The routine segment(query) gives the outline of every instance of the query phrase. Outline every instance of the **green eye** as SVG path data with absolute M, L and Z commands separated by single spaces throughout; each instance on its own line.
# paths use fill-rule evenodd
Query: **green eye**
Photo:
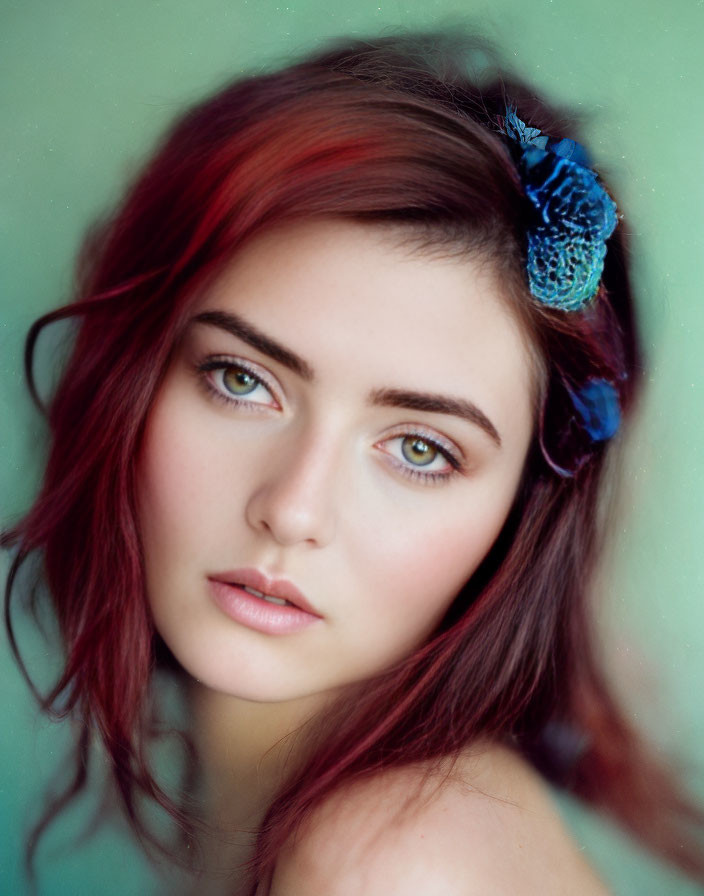
M 260 384 L 259 380 L 243 368 L 231 366 L 223 369 L 222 382 L 226 389 L 233 394 L 239 396 L 246 395 L 254 391 Z
M 401 445 L 401 451 L 405 459 L 416 466 L 423 466 L 431 464 L 438 456 L 438 449 L 430 443 L 419 437 L 414 436 L 403 438 Z

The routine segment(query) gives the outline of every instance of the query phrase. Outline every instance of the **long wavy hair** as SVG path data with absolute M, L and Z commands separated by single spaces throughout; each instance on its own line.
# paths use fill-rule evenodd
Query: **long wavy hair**
M 85 762 L 98 733 L 127 816 L 140 837 L 157 840 L 142 812 L 144 801 L 158 801 L 182 827 L 195 821 L 182 802 L 159 785 L 150 762 L 152 683 L 159 643 L 148 609 L 136 508 L 135 464 L 149 411 L 196 295 L 253 235 L 282 222 L 328 216 L 405 229 L 418 247 L 472 253 L 490 261 L 501 275 L 507 298 L 529 331 L 543 370 L 536 435 L 512 511 L 498 540 L 433 637 L 403 662 L 343 696 L 320 724 L 304 761 L 273 800 L 259 832 L 252 865 L 259 879 L 272 868 L 279 850 L 314 806 L 344 781 L 406 763 L 432 763 L 455 755 L 478 738 L 509 742 L 555 782 L 612 814 L 650 847 L 691 874 L 704 879 L 704 852 L 698 849 L 702 818 L 632 729 L 603 676 L 589 608 L 594 570 L 608 517 L 615 445 L 588 442 L 576 427 L 566 389 L 595 375 L 616 383 L 624 419 L 633 412 L 643 368 L 630 287 L 624 221 L 610 238 L 600 293 L 581 313 L 551 310 L 530 299 L 525 278 L 527 204 L 508 142 L 498 125 L 509 103 L 523 120 L 553 137 L 575 137 L 573 122 L 500 65 L 487 47 L 465 35 L 423 32 L 366 40 L 339 40 L 281 70 L 240 78 L 187 112 L 175 123 L 113 213 L 90 231 L 78 262 L 74 302 L 37 320 L 28 337 L 25 357 L 31 392 L 37 398 L 31 363 L 40 329 L 62 317 L 76 319 L 74 345 L 47 411 L 52 443 L 41 490 L 26 516 L 2 538 L 16 550 L 6 589 L 6 616 L 11 642 L 21 665 L 9 615 L 19 569 L 30 555 L 38 555 L 66 650 L 64 670 L 50 693 L 38 695 L 47 713 L 74 718 L 79 727 L 75 776 L 44 822 L 85 786 Z

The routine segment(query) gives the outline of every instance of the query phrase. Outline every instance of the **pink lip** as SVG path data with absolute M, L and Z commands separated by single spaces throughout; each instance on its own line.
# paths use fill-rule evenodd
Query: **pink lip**
M 215 603 L 226 615 L 243 625 L 268 634 L 287 634 L 302 630 L 322 618 L 310 604 L 298 588 L 286 579 L 272 579 L 255 569 L 248 568 L 222 572 L 207 576 Z M 288 601 L 291 605 L 279 605 L 268 602 L 244 590 L 244 585 L 267 595 Z

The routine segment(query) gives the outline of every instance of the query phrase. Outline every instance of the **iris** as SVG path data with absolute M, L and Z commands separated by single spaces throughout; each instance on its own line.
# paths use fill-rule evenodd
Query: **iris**
M 435 460 L 438 454 L 438 450 L 428 442 L 418 437 L 406 437 L 402 443 L 401 448 L 404 458 L 414 465 L 423 466 L 430 464 Z
M 259 385 L 259 381 L 251 374 L 242 368 L 236 367 L 227 367 L 223 373 L 223 385 L 232 393 L 238 395 L 245 395 L 251 393 Z

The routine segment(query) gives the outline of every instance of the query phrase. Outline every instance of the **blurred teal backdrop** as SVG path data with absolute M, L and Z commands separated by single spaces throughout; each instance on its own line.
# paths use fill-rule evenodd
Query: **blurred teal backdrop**
M 114 201 L 162 129 L 177 112 L 227 78 L 281 64 L 324 38 L 465 21 L 496 41 L 516 68 L 551 96 L 581 109 L 596 160 L 615 186 L 629 220 L 649 358 L 650 389 L 624 465 L 621 510 L 604 583 L 603 628 L 613 672 L 632 713 L 660 745 L 688 765 L 688 781 L 704 800 L 704 550 L 704 361 L 704 102 L 703 98 L 704 0 L 531 0 L 325 0 L 87 0 L 0 0 L 0 375 L 0 525 L 6 525 L 27 507 L 36 487 L 46 439 L 44 426 L 26 396 L 21 369 L 22 337 L 34 317 L 68 299 L 74 254 L 86 224 Z M 19 862 L 23 826 L 36 810 L 42 788 L 62 754 L 67 732 L 40 719 L 4 646 L 1 659 L 5 736 L 0 751 L 0 892 L 24 892 Z M 107 830 L 75 852 L 62 852 L 79 818 L 71 812 L 47 838 L 40 853 L 41 894 L 150 893 L 154 879 L 124 835 Z M 688 896 L 700 890 L 646 858 L 603 821 L 563 800 L 561 804 L 581 844 L 618 894 Z M 27 636 L 29 663 L 43 663 L 43 645 Z

